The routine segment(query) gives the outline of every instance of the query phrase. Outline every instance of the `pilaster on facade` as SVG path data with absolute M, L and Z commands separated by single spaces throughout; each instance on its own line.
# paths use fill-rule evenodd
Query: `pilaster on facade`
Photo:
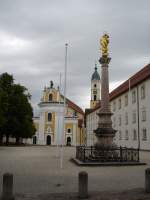
M 39 133 L 38 144 L 43 145 L 45 144 L 44 132 L 45 130 L 45 112 L 40 112 L 39 128 Z

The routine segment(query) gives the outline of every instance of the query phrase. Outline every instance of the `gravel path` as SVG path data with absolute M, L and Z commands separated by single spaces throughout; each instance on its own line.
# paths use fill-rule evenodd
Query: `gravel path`
M 115 167 L 79 167 L 68 160 L 75 155 L 75 148 L 69 147 L 64 148 L 63 155 L 64 153 L 63 168 L 64 169 L 60 169 L 60 160 L 57 155 L 57 147 L 39 146 L 32 147 L 0 147 L 0 187 L 2 184 L 2 174 L 6 172 L 14 173 L 14 191 L 15 193 L 27 195 L 32 194 L 32 198 L 33 197 L 40 194 L 58 193 L 77 193 L 78 189 L 78 175 L 79 171 L 87 171 L 89 175 L 89 192 L 97 191 L 95 192 L 112 191 L 116 192 L 130 190 L 144 187 L 144 174 L 146 168 L 150 167 L 150 152 L 142 152 L 140 157 L 143 162 L 147 162 L 147 165 L 143 166 L 137 166 Z M 1 192 L 1 186 L 0 188 L 0 194 Z

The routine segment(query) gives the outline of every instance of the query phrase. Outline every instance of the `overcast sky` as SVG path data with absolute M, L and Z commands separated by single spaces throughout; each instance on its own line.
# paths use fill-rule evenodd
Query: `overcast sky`
M 22 84 L 28 88 L 32 96 L 32 104 L 35 108 L 41 97 L 44 86 L 49 84 L 52 79 L 56 88 L 59 83 L 59 76 L 60 72 L 64 74 L 65 43 L 69 43 L 68 50 L 68 61 L 67 84 L 67 96 L 73 101 L 83 108 L 89 107 L 90 95 L 90 86 L 91 76 L 94 70 L 94 66 L 100 57 L 99 44 L 99 39 L 105 31 L 110 34 L 110 55 L 112 59 L 110 65 L 110 89 L 114 88 L 123 81 L 127 79 L 136 72 L 150 62 L 150 0 L 112 0 L 108 1 L 104 0 L 0 0 L 0 73 L 7 72 L 13 74 L 16 82 Z M 98 63 L 98 69 L 100 73 L 100 67 Z

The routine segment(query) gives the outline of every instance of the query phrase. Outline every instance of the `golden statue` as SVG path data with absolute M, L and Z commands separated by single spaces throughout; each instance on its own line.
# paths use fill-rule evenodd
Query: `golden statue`
M 100 44 L 101 48 L 100 49 L 102 53 L 102 56 L 108 56 L 108 49 L 109 39 L 109 35 L 108 34 L 104 34 L 100 40 Z

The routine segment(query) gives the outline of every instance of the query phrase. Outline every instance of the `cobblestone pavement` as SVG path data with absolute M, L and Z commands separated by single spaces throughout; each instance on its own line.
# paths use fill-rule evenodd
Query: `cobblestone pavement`
M 0 147 L 0 187 L 2 184 L 2 174 L 6 172 L 14 173 L 14 192 L 20 194 L 26 194 L 26 197 L 30 196 L 30 194 L 35 195 L 53 193 L 68 193 L 77 192 L 78 188 L 77 186 L 78 182 L 78 171 L 87 171 L 89 175 L 89 192 L 113 191 L 117 191 L 128 190 L 138 188 L 144 188 L 144 178 L 145 168 L 150 167 L 150 152 L 141 152 L 141 161 L 148 163 L 144 166 L 137 166 L 115 167 L 79 167 L 68 160 L 75 155 L 75 148 L 69 147 L 63 148 L 63 153 L 64 157 L 63 162 L 63 169 L 60 169 L 60 159 L 58 158 L 57 147 L 41 146 L 28 147 Z M 1 186 L 0 191 L 1 193 Z

